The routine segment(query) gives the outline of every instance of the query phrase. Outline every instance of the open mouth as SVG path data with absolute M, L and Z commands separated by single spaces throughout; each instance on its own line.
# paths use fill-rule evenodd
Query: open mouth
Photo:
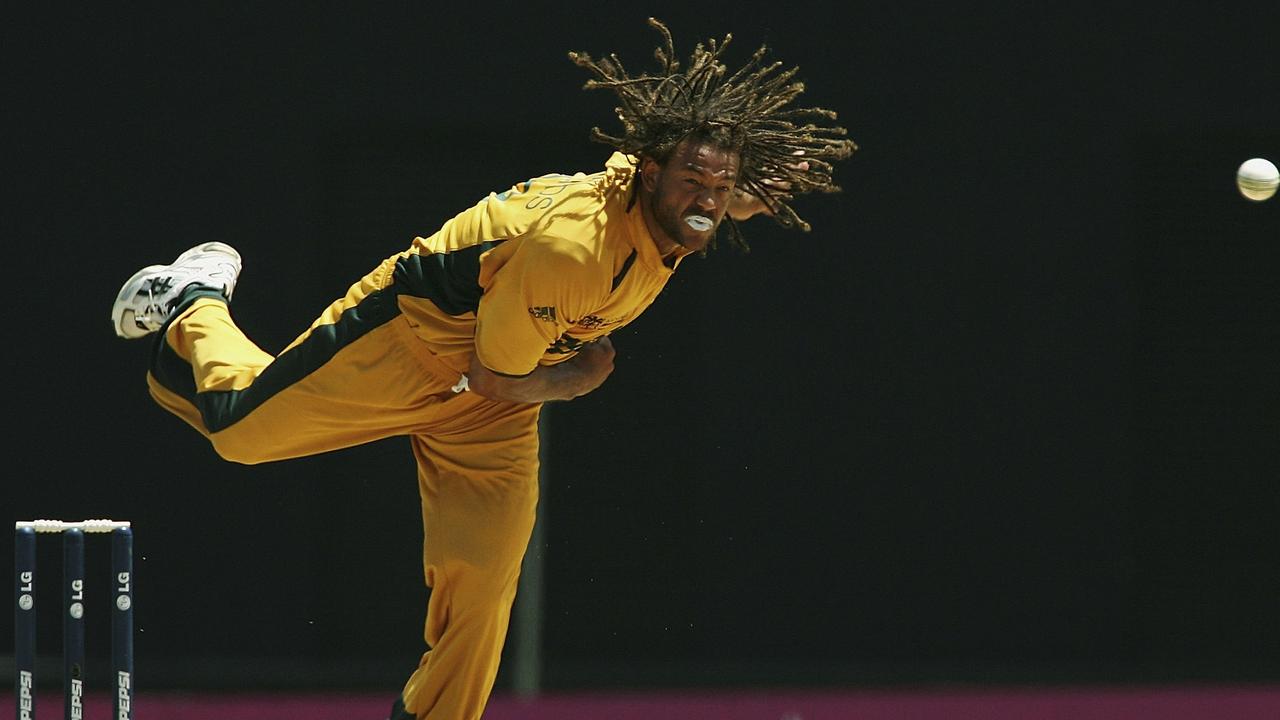
M 710 219 L 704 216 L 698 215 L 692 215 L 684 218 L 684 222 L 694 230 L 700 232 L 705 232 L 709 230 L 714 226 L 714 222 Z

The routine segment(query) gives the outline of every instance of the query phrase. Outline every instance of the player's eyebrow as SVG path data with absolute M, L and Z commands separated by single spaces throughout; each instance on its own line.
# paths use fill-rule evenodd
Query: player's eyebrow
M 685 166 L 686 169 L 701 174 L 708 175 L 723 176 L 725 179 L 734 180 L 737 178 L 736 170 L 730 168 L 723 170 L 718 173 L 713 173 L 704 167 L 694 162 L 688 162 Z

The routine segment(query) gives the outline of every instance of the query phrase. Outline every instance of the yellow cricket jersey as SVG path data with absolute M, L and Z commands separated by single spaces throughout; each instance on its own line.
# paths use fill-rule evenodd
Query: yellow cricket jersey
M 540 365 L 554 364 L 573 356 L 581 346 L 629 323 L 653 302 L 680 261 L 665 265 L 644 223 L 639 205 L 627 209 L 635 173 L 635 159 L 615 152 L 601 173 L 552 174 L 526 180 L 501 193 L 493 193 L 448 221 L 432 236 L 415 238 L 410 249 L 385 261 L 380 285 L 395 282 L 399 306 L 419 337 L 449 366 L 464 373 L 474 352 L 489 370 L 509 376 L 524 376 Z

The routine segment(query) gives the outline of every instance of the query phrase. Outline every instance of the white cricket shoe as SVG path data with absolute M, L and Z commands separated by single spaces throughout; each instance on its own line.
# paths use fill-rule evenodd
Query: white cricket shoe
M 197 285 L 220 291 L 229 300 L 233 293 L 242 265 L 241 257 L 234 248 L 219 242 L 207 242 L 189 249 L 181 254 L 170 265 L 153 265 L 141 269 L 125 282 L 118 294 L 113 306 L 111 320 L 118 336 L 128 339 L 139 339 L 160 330 L 170 318 L 177 302 L 186 288 Z

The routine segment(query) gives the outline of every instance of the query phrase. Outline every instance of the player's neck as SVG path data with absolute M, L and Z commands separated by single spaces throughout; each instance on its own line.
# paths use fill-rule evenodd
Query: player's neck
M 645 227 L 657 250 L 658 255 L 664 264 L 670 267 L 681 254 L 683 246 L 668 235 L 657 221 L 652 210 L 652 197 L 642 189 L 638 202 Z

